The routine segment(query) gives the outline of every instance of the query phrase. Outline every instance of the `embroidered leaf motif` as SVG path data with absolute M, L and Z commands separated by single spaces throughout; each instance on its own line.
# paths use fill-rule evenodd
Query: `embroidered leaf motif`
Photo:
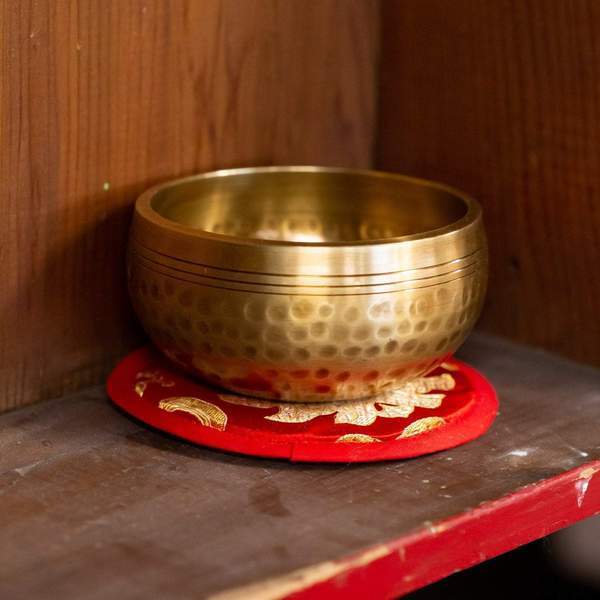
M 143 371 L 136 374 L 136 382 L 134 388 L 135 393 L 142 398 L 149 383 L 154 383 L 159 385 L 162 387 L 172 387 L 176 384 L 171 380 L 167 379 L 158 371 Z
M 459 366 L 457 364 L 450 362 L 443 362 L 440 366 L 444 369 L 448 371 L 455 372 L 460 370 Z
M 222 431 L 225 430 L 227 423 L 227 414 L 221 409 L 213 404 L 198 398 L 190 397 L 170 397 L 159 402 L 159 408 L 169 412 L 179 411 L 186 412 L 196 417 L 202 425 Z
M 413 422 L 403 430 L 402 434 L 395 439 L 405 438 L 415 436 L 444 425 L 446 422 L 444 418 L 437 416 L 432 417 L 426 417 Z
M 369 399 L 316 403 L 293 403 L 275 402 L 221 393 L 220 398 L 229 403 L 259 408 L 278 408 L 277 412 L 264 418 L 273 421 L 287 423 L 302 423 L 324 415 L 335 415 L 334 420 L 336 424 L 348 424 L 366 426 L 373 424 L 378 417 L 389 418 L 405 418 L 411 415 L 415 408 L 435 409 L 439 407 L 445 397 L 445 393 L 429 393 L 433 390 L 447 391 L 456 387 L 452 374 L 446 373 L 440 375 L 419 378 L 406 384 L 401 388 L 384 393 Z
M 336 443 L 365 443 L 382 442 L 377 438 L 373 437 L 369 435 L 357 433 L 351 433 L 340 436 L 336 441 Z

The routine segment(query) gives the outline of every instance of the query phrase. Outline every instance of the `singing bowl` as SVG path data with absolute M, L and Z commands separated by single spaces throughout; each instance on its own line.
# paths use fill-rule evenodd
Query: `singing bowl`
M 142 193 L 136 204 L 128 255 L 129 288 L 135 311 L 154 344 L 180 366 L 209 382 L 239 393 L 288 401 L 319 402 L 367 397 L 393 390 L 435 368 L 461 344 L 478 317 L 485 292 L 487 273 L 487 249 L 479 205 L 464 194 L 439 184 L 388 173 L 332 168 L 302 167 L 268 167 L 216 171 L 173 181 Z

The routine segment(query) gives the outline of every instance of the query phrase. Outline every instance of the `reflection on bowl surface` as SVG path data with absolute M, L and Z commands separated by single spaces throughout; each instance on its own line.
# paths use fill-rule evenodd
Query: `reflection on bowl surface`
M 416 183 L 403 182 L 403 193 L 399 196 L 397 180 L 382 177 L 378 178 L 346 172 L 311 173 L 292 171 L 273 171 L 260 174 L 256 172 L 197 180 L 188 186 L 168 187 L 157 193 L 151 204 L 156 212 L 173 222 L 207 232 L 258 240 L 275 240 L 291 242 L 339 242 L 373 241 L 423 233 L 450 225 L 465 215 L 468 207 L 459 197 L 435 188 L 428 189 Z
M 213 383 L 241 393 L 291 401 L 326 401 L 370 396 L 394 388 L 433 369 L 460 345 L 478 317 L 484 296 L 487 271 L 487 252 L 479 206 L 473 200 L 445 186 L 395 175 L 374 172 L 308 167 L 284 167 L 219 171 L 172 182 L 149 190 L 138 199 L 129 250 L 129 285 L 134 307 L 150 337 L 163 352 L 188 370 Z

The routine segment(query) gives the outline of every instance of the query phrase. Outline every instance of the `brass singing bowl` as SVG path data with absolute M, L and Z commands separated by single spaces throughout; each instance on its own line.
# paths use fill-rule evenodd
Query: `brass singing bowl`
M 462 193 L 442 185 L 393 174 L 333 168 L 301 167 L 267 167 L 216 171 L 171 182 L 150 189 L 137 200 L 129 250 L 129 288 L 135 310 L 154 344 L 176 363 L 209 382 L 239 393 L 289 401 L 325 401 L 368 397 L 396 388 L 436 367 L 461 344 L 478 317 L 485 292 L 487 273 L 487 250 L 479 204 Z

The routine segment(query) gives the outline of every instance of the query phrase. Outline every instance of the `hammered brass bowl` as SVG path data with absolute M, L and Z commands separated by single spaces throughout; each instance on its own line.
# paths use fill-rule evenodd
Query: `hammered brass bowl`
M 239 393 L 289 401 L 325 401 L 368 397 L 393 389 L 433 369 L 460 345 L 478 317 L 485 292 L 487 273 L 487 251 L 479 205 L 467 196 L 439 184 L 387 173 L 316 167 L 270 167 L 216 171 L 167 183 L 148 190 L 137 200 L 129 251 L 129 287 L 135 310 L 154 344 L 179 365 L 209 382 Z

